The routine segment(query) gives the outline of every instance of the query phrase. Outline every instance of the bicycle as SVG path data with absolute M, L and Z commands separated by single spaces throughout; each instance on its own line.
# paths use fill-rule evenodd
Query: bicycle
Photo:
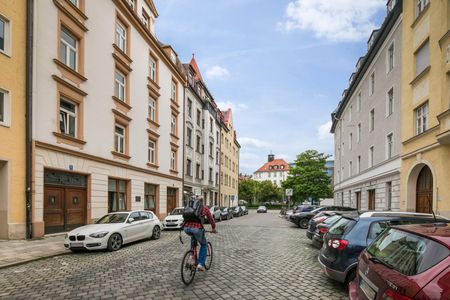
M 186 252 L 183 257 L 181 267 L 181 277 L 184 284 L 188 285 L 193 282 L 195 275 L 197 271 L 198 255 L 197 246 L 198 242 L 193 235 L 191 236 L 191 249 Z M 213 250 L 212 245 L 209 240 L 207 243 L 207 253 L 205 265 L 205 270 L 209 270 L 212 264 L 213 254 Z M 181 235 L 180 231 L 180 242 L 184 245 Z M 213 231 L 204 231 L 210 233 Z M 193 238 L 196 242 L 192 242 Z

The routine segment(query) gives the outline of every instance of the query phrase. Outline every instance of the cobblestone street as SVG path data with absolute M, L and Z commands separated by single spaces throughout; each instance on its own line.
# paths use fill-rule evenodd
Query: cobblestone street
M 45 259 L 18 266 L 0 270 L 0 299 L 79 299 L 83 298 L 138 299 L 308 299 L 346 299 L 346 288 L 330 280 L 324 275 L 317 260 L 317 250 L 310 246 L 304 231 L 293 226 L 273 212 L 266 214 L 257 214 L 251 210 L 250 215 L 217 224 L 219 235 L 208 235 L 214 246 L 214 259 L 212 268 L 208 272 L 197 274 L 193 284 L 187 287 L 181 282 L 180 267 L 182 256 L 188 246 L 188 237 L 184 235 L 185 244 L 181 245 L 178 238 L 178 231 L 163 232 L 161 239 L 156 241 L 145 241 L 126 246 L 117 252 L 84 252 Z

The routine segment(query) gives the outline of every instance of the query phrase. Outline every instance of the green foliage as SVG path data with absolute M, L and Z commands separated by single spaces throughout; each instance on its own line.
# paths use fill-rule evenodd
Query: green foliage
M 251 204 L 257 204 L 267 202 L 276 201 L 280 201 L 283 196 L 283 190 L 275 185 L 270 181 L 264 181 L 260 182 L 252 179 L 246 179 L 239 182 L 239 200 L 245 200 Z
M 290 171 L 289 176 L 286 181 L 283 182 L 283 189 L 292 188 L 294 191 L 293 200 L 300 202 L 307 200 L 310 197 L 315 200 L 322 198 L 331 198 L 332 196 L 331 178 L 326 173 L 325 163 L 330 156 L 319 152 L 315 150 L 308 150 L 298 155 L 294 166 Z

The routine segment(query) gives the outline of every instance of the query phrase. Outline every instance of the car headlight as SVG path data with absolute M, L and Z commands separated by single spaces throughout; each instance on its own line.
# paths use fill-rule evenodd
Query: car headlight
M 106 236 L 109 232 L 103 231 L 101 232 L 99 232 L 88 235 L 93 238 L 102 238 Z

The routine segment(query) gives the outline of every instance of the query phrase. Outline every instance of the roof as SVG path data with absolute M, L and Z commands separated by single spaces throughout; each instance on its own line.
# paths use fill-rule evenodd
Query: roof
M 197 80 L 203 81 L 200 70 L 194 56 L 194 54 L 189 64 L 195 72 L 196 75 L 193 77 Z
M 289 171 L 290 169 L 290 167 L 288 163 L 283 159 L 274 159 L 273 161 L 265 163 L 262 167 L 261 167 L 255 172 L 266 172 L 285 171 Z M 277 169 L 274 169 L 274 166 L 277 166 Z M 284 166 L 284 168 L 281 168 L 281 166 Z
M 432 223 L 430 224 L 411 225 L 395 226 L 395 228 L 401 229 L 407 231 L 411 233 L 415 233 L 425 237 L 433 239 L 441 242 L 445 244 L 450 248 L 450 225 L 443 223 Z
M 227 111 L 222 111 L 222 112 L 224 116 L 224 121 L 227 125 L 229 123 L 231 116 L 231 111 L 232 111 L 230 107 Z

